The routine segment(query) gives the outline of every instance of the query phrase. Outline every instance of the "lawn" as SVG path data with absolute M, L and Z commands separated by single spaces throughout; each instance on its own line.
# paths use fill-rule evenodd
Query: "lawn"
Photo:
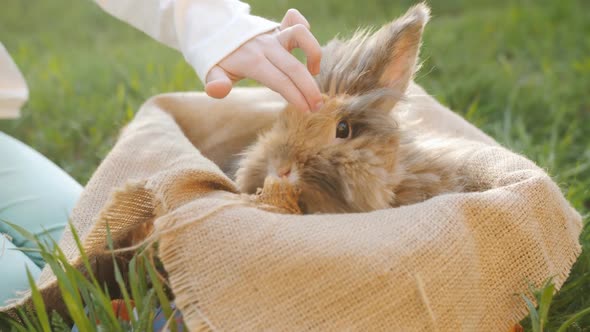
M 422 56 L 424 64 L 416 80 L 441 102 L 462 115 L 506 146 L 534 160 L 552 175 L 572 204 L 589 220 L 590 192 L 590 0 L 495 1 L 439 0 L 431 2 L 433 17 L 426 30 Z M 121 127 L 132 118 L 141 103 L 154 94 L 172 91 L 201 90 L 202 86 L 191 69 L 178 53 L 163 46 L 106 14 L 90 1 L 42 0 L 3 0 L 0 16 L 0 38 L 26 76 L 32 95 L 19 120 L 0 120 L 0 129 L 30 145 L 58 164 L 83 185 L 112 146 Z M 414 1 L 369 1 L 339 0 L 315 1 L 255 0 L 250 2 L 254 13 L 279 20 L 289 7 L 298 8 L 310 21 L 314 33 L 323 44 L 337 34 L 348 35 L 358 27 L 380 25 L 403 13 Z M 587 226 L 581 238 L 584 250 L 565 285 L 552 304 L 550 315 L 553 327 L 566 319 L 568 315 L 590 306 L 590 233 Z M 579 330 L 590 330 L 590 316 L 578 323 Z

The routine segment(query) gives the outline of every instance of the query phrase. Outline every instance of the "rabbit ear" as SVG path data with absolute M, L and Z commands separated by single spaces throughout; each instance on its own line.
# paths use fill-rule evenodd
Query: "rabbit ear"
M 381 88 L 392 88 L 403 95 L 417 68 L 417 62 L 423 29 L 429 18 L 430 10 L 425 4 L 418 4 L 410 9 L 405 15 L 386 25 L 372 35 L 367 31 L 360 31 L 347 41 L 333 40 L 324 48 L 322 60 L 321 72 L 318 78 L 318 82 L 322 91 L 331 95 L 342 93 L 359 95 Z
M 376 68 L 379 79 L 378 82 L 381 87 L 388 87 L 401 92 L 405 91 L 418 68 L 417 67 L 418 57 L 422 34 L 425 25 L 429 19 L 430 9 L 424 4 L 419 4 L 409 9 L 405 15 L 380 29 L 371 37 L 373 48 L 373 60 L 378 62 Z

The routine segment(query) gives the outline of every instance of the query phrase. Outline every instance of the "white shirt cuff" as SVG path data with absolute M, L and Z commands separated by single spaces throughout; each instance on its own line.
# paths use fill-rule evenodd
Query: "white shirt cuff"
M 184 53 L 186 61 L 192 66 L 203 83 L 206 83 L 206 77 L 211 68 L 246 42 L 256 36 L 279 27 L 279 24 L 257 16 L 242 14 L 234 16 L 230 22 L 221 30 L 198 43 L 190 46 Z

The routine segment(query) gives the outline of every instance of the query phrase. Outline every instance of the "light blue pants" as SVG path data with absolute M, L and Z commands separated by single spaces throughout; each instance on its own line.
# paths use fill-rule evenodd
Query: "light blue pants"
M 14 298 L 17 291 L 28 290 L 29 286 L 26 275 L 26 267 L 31 271 L 33 277 L 37 278 L 44 264 L 39 255 L 20 251 L 15 248 L 23 247 L 36 248 L 35 244 L 29 241 L 2 221 L 6 221 L 16 224 L 30 232 L 37 235 L 46 242 L 49 236 L 58 242 L 68 221 L 68 217 L 82 190 L 81 186 L 72 178 L 52 162 L 31 148 L 17 140 L 5 134 L 0 131 L 0 307 L 4 304 L 7 299 Z

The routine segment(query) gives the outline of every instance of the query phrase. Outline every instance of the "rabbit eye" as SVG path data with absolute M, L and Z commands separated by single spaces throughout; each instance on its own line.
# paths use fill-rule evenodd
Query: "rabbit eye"
M 343 120 L 338 123 L 336 130 L 336 138 L 340 138 L 345 139 L 350 137 L 351 133 L 351 131 L 350 126 L 348 122 Z

